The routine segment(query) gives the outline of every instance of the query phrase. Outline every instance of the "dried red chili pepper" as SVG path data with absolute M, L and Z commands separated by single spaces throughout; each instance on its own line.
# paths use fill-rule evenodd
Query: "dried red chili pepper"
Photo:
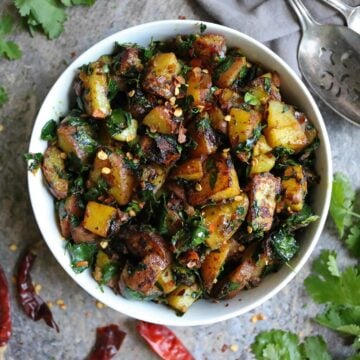
M 10 309 L 9 290 L 8 285 L 5 274 L 1 266 L 0 267 L 0 357 L 1 359 L 1 354 L 5 351 L 7 344 L 11 336 L 12 328 Z
M 194 360 L 193 356 L 189 352 L 182 343 L 170 329 L 165 326 L 139 321 L 136 328 L 139 333 L 146 341 L 148 343 L 155 353 L 159 355 L 162 359 L 167 360 Z
M 126 335 L 117 325 L 113 324 L 106 326 L 97 328 L 96 341 L 93 350 L 86 360 L 107 360 L 113 358 L 118 351 Z
M 17 290 L 20 301 L 23 308 L 25 312 L 32 320 L 37 321 L 43 319 L 47 325 L 55 329 L 59 333 L 59 328 L 53 318 L 52 313 L 47 304 L 43 300 L 43 299 L 36 294 L 32 282 L 30 272 L 34 262 L 36 258 L 36 254 L 29 249 L 20 260 L 16 279 L 17 283 Z

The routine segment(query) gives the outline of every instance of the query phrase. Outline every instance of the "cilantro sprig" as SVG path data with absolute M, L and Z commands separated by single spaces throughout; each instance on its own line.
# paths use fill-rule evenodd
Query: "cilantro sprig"
M 8 100 L 8 95 L 5 89 L 1 86 L 0 87 L 0 109 Z
M 15 60 L 21 58 L 22 52 L 18 45 L 12 41 L 5 40 L 5 36 L 11 34 L 13 30 L 13 18 L 8 15 L 4 15 L 0 17 L 0 58 L 5 57 L 10 60 Z

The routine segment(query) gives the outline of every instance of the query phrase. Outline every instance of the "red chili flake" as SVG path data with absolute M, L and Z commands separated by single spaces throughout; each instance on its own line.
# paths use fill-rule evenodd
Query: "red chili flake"
M 139 333 L 146 341 L 150 346 L 155 353 L 165 360 L 194 360 L 193 356 L 189 352 L 182 343 L 170 329 L 165 326 L 139 321 L 137 324 L 136 328 Z
M 106 360 L 110 359 L 114 357 L 118 351 L 126 335 L 117 325 L 113 324 L 104 327 L 100 327 L 96 329 L 96 341 L 93 350 L 86 360 Z
M 25 312 L 32 320 L 36 321 L 43 319 L 48 326 L 54 328 L 59 333 L 59 328 L 53 318 L 52 313 L 48 306 L 41 297 L 36 294 L 34 287 L 32 283 L 30 271 L 36 258 L 36 254 L 28 249 L 20 260 L 17 274 L 16 278 L 18 297 L 19 295 L 20 302 Z
M 9 292 L 8 283 L 4 271 L 0 265 L 0 359 L 2 354 L 5 350 L 8 342 L 11 336 L 12 330 L 12 324 L 11 320 L 10 307 Z
M 179 15 L 178 18 L 178 19 L 183 20 L 187 19 L 185 18 L 187 17 L 183 15 Z

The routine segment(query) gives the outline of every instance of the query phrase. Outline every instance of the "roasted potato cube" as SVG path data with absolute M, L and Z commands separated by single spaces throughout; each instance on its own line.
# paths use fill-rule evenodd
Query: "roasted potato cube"
M 193 285 L 189 286 L 185 285 L 181 285 L 172 292 L 167 296 L 167 300 L 169 305 L 178 312 L 182 314 L 186 313 L 192 304 L 198 299 L 201 294 L 200 288 L 198 284 L 194 283 Z
M 242 193 L 236 196 L 235 199 L 228 203 L 220 205 L 214 205 L 208 206 L 203 209 L 204 216 L 204 221 L 209 230 L 210 233 L 206 240 L 206 245 L 213 250 L 219 248 L 225 242 L 230 239 L 240 226 L 244 220 L 248 211 L 249 201 L 246 193 Z
M 307 181 L 303 169 L 302 165 L 296 165 L 292 166 L 288 166 L 285 170 L 282 180 L 282 186 L 284 193 L 283 197 L 284 203 L 285 208 L 297 212 L 302 210 L 304 203 L 305 197 L 307 193 Z
M 88 201 L 86 208 L 83 223 L 84 228 L 102 237 L 107 237 L 111 224 L 115 217 L 117 213 L 117 209 L 111 206 L 106 205 L 98 203 L 93 201 Z
M 224 71 L 220 73 L 217 80 L 215 84 L 219 87 L 222 88 L 227 88 L 231 86 L 240 73 L 244 66 L 247 67 L 247 62 L 245 57 L 236 57 L 230 60 L 232 60 L 232 61 L 229 67 Z
M 197 158 L 193 159 L 188 159 L 186 160 L 182 163 L 177 165 L 173 170 L 171 173 L 171 178 L 176 178 L 183 179 L 189 181 L 196 181 L 200 180 L 203 176 L 202 159 L 200 158 Z
M 143 190 L 151 190 L 155 193 L 160 189 L 165 182 L 166 178 L 166 172 L 165 168 L 155 163 L 151 163 L 146 165 L 143 169 L 141 176 L 141 185 Z
M 194 41 L 193 46 L 195 55 L 201 59 L 205 64 L 212 66 L 214 62 L 221 58 L 225 56 L 226 50 L 226 46 L 225 39 L 222 35 L 214 34 L 202 34 Z
M 146 114 L 153 108 L 158 105 L 157 98 L 155 95 L 145 92 L 141 88 L 137 88 L 132 96 L 127 96 L 127 100 L 126 109 L 131 114 L 133 118 L 139 120 L 143 119 Z
M 264 135 L 260 135 L 259 139 L 258 140 L 254 146 L 253 151 L 253 156 L 257 156 L 262 154 L 266 154 L 272 151 L 272 147 L 270 147 L 265 138 Z
M 224 120 L 224 115 L 222 111 L 219 107 L 213 106 L 215 107 L 211 107 L 208 111 L 209 119 L 212 127 L 217 131 L 223 134 L 227 135 L 228 133 L 228 122 Z
M 281 100 L 281 97 L 279 89 L 280 84 L 280 80 L 279 76 L 275 73 L 266 73 L 255 79 L 251 82 L 248 88 L 252 95 L 253 95 L 263 104 L 269 103 L 269 100 Z
M 209 294 L 220 273 L 224 265 L 228 255 L 230 247 L 228 242 L 224 242 L 219 249 L 214 250 L 208 254 L 202 264 L 201 269 L 201 275 L 203 282 L 204 288 Z
M 274 148 L 281 147 L 298 152 L 300 151 L 309 144 L 307 137 L 301 125 L 295 117 L 295 113 L 293 108 L 279 101 L 271 100 L 268 106 L 267 127 L 264 131 L 264 134 L 270 146 Z
M 228 113 L 232 107 L 240 107 L 242 103 L 243 105 L 243 98 L 236 92 L 230 89 L 226 88 L 227 89 L 219 89 L 214 92 L 215 97 L 222 111 L 226 113 Z
M 194 149 L 189 153 L 192 158 L 205 156 L 213 153 L 217 150 L 218 144 L 217 146 L 218 140 L 216 134 L 210 125 L 210 121 L 206 118 L 202 118 L 189 126 L 188 131 L 189 136 L 193 139 L 196 144 Z
M 92 156 L 95 152 L 98 145 L 97 141 L 94 138 L 94 133 L 90 125 L 84 120 L 78 117 L 68 116 L 61 123 L 57 130 L 58 145 L 67 155 L 72 154 L 76 156 L 82 163 L 88 163 Z
M 84 228 L 84 226 L 80 224 L 79 226 L 73 227 L 71 229 L 71 237 L 74 242 L 74 243 L 78 244 L 83 243 L 95 243 L 98 239 L 99 241 L 99 236 L 96 234 Z
M 174 276 L 172 271 L 171 268 L 166 268 L 160 275 L 157 281 L 157 284 L 164 294 L 168 294 L 175 290 L 176 288 L 176 284 Z
M 240 144 L 245 142 L 254 135 L 254 131 L 259 125 L 261 121 L 261 113 L 254 110 L 246 111 L 242 109 L 232 108 L 230 112 L 231 118 L 228 129 L 229 139 L 231 146 L 235 148 Z
M 271 153 L 267 153 L 265 154 L 261 154 L 257 156 L 254 156 L 251 161 L 250 175 L 261 173 L 269 172 L 274 166 L 276 161 L 276 157 Z
M 66 172 L 63 153 L 56 146 L 52 145 L 47 148 L 44 154 L 44 156 L 41 168 L 46 181 L 49 186 L 50 192 L 58 199 L 62 199 L 66 198 L 68 193 L 69 183 Z
M 84 88 L 83 98 L 85 105 L 86 112 L 91 116 L 95 118 L 103 119 L 111 114 L 111 109 L 109 100 L 107 96 L 108 92 L 108 80 L 107 75 L 103 70 L 105 65 L 104 61 L 100 60 L 88 65 L 88 71 L 80 71 L 79 77 L 83 84 Z
M 106 124 L 108 131 L 115 140 L 129 142 L 134 140 L 137 136 L 138 122 L 132 118 L 131 114 L 127 112 L 120 108 L 118 108 L 113 110 L 111 116 L 106 120 Z
M 167 99 L 171 98 L 174 94 L 175 87 L 172 83 L 173 77 L 177 75 L 181 71 L 181 66 L 176 57 L 174 53 L 159 53 L 154 56 L 149 62 L 145 77 L 143 81 L 143 86 L 144 90 L 149 92 L 155 95 L 163 97 Z
M 187 92 L 187 96 L 193 96 L 193 105 L 204 105 L 209 92 L 212 85 L 211 78 L 210 74 L 206 72 L 205 74 L 200 67 L 194 67 L 188 74 L 187 85 L 188 83 Z
M 265 232 L 270 230 L 272 225 L 274 213 L 276 206 L 276 198 L 280 191 L 280 179 L 269 173 L 260 173 L 252 176 L 247 189 L 250 203 L 249 211 L 247 217 L 248 226 L 251 227 L 252 231 L 259 232 Z
M 74 226 L 73 224 L 81 221 L 84 212 L 82 207 L 79 196 L 72 194 L 65 199 L 65 201 L 61 201 L 58 207 L 58 216 L 60 228 L 60 232 L 65 239 L 68 239 L 71 235 L 71 230 Z
M 143 119 L 143 124 L 147 126 L 152 130 L 164 134 L 175 134 L 178 132 L 179 122 L 175 117 L 174 119 L 173 113 L 170 109 L 164 106 L 157 106 L 150 111 Z
M 190 189 L 188 193 L 188 200 L 191 205 L 195 206 L 202 205 L 209 201 L 219 201 L 235 197 L 240 194 L 240 189 L 237 174 L 232 161 L 230 157 L 225 158 L 222 154 L 215 154 L 207 159 L 204 165 L 204 176 L 195 187 Z
M 143 66 L 141 60 L 139 56 L 139 49 L 134 47 L 128 47 L 123 50 L 118 57 L 119 59 L 118 65 L 116 69 L 116 74 L 121 76 L 128 77 L 134 77 L 143 70 Z

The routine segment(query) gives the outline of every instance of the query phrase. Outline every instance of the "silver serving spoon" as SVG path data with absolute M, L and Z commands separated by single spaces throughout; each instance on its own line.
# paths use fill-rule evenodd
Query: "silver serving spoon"
M 301 0 L 289 0 L 299 18 L 302 28 L 303 34 L 298 51 L 298 59 L 299 67 L 306 81 L 317 95 L 330 107 L 336 112 L 347 120 L 356 125 L 360 125 L 360 37 L 358 34 L 344 26 L 332 25 L 322 25 L 315 21 L 309 13 Z
M 324 2 L 338 10 L 345 18 L 347 23 L 347 26 L 351 29 L 359 34 L 360 34 L 360 6 L 353 7 L 348 5 L 342 1 L 340 0 L 323 0 Z

